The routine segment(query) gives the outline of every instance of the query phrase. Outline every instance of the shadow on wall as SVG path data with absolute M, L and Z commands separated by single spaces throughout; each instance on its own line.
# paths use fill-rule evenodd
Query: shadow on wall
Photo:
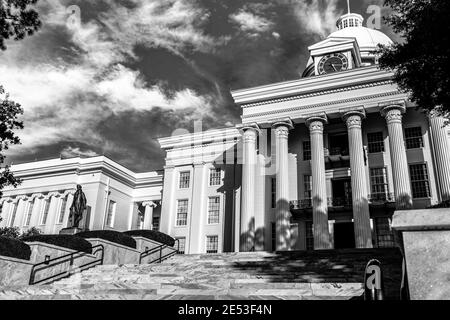
M 385 249 L 352 249 L 330 250 L 306 251 L 280 251 L 273 255 L 261 257 L 257 259 L 234 261 L 232 267 L 240 274 L 245 273 L 251 278 L 265 279 L 269 283 L 277 282 L 288 283 L 363 283 L 366 264 L 372 259 L 376 259 L 381 262 L 385 292 L 385 299 L 392 300 L 399 300 L 402 275 L 402 256 L 398 248 L 387 248 Z
M 292 215 L 291 214 L 289 201 L 285 200 L 286 199 L 282 199 L 277 201 L 276 208 L 281 208 L 284 210 L 276 210 L 276 217 L 275 221 L 276 225 L 276 239 L 278 240 L 275 244 L 275 246 L 279 245 L 283 248 L 290 249 L 291 247 L 291 234 L 290 230 L 291 220 Z M 287 223 L 281 224 L 276 223 L 278 220 L 287 221 Z
M 263 228 L 259 228 L 255 231 L 255 220 L 253 217 L 248 224 L 247 232 L 241 234 L 240 236 L 240 240 L 242 251 L 256 251 L 260 248 L 264 248 L 264 235 L 265 229 Z

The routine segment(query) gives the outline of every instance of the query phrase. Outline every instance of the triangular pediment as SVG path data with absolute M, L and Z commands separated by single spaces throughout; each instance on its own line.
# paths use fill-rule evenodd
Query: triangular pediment
M 349 45 L 356 46 L 359 50 L 358 44 L 355 37 L 330 37 L 320 42 L 308 47 L 310 51 L 327 48 L 337 46 L 341 47 L 342 46 Z

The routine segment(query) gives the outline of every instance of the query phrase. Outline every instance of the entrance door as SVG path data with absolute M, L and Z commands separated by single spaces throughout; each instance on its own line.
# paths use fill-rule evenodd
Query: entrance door
M 335 223 L 334 226 L 334 248 L 336 249 L 351 248 L 355 248 L 354 229 L 354 223 L 352 222 L 346 222 L 342 223 Z

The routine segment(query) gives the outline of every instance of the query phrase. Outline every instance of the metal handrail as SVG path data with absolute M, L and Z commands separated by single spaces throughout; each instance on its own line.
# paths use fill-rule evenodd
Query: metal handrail
M 139 263 L 140 264 L 141 264 L 143 259 L 146 257 L 159 251 L 159 258 L 153 260 L 149 262 L 149 264 L 153 263 L 157 261 L 160 263 L 164 260 L 165 260 L 171 257 L 179 252 L 179 239 L 176 239 L 174 245 L 177 243 L 177 247 L 175 250 L 174 246 L 170 246 L 163 244 L 160 245 L 151 249 L 145 251 L 140 254 Z M 162 251 L 167 248 L 168 249 L 172 249 L 173 251 L 163 256 Z
M 29 283 L 29 285 L 33 285 L 49 281 L 50 280 L 56 281 L 69 276 L 72 274 L 72 267 L 75 259 L 88 255 L 89 253 L 78 251 L 62 256 L 58 257 L 38 263 L 32 266 Z M 69 261 L 69 268 L 60 273 L 56 274 L 40 280 L 36 281 L 35 278 L 37 272 L 48 269 L 55 266 L 61 265 Z M 93 267 L 97 265 L 102 265 L 104 258 L 104 246 L 101 244 L 92 247 L 92 255 L 96 255 L 98 252 L 102 252 L 100 258 L 98 259 L 77 267 L 78 270 L 83 271 Z

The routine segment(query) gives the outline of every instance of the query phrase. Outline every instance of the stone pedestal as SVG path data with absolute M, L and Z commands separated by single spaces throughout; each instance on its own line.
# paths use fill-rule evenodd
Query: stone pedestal
M 421 210 L 410 210 L 396 211 L 393 218 L 392 228 L 397 232 L 402 233 L 410 295 L 412 300 L 450 300 L 450 263 L 450 214 L 449 209 L 425 209 Z
M 74 227 L 68 227 L 70 228 L 65 228 L 61 230 L 60 230 L 59 234 L 62 235 L 74 235 L 81 232 L 88 231 L 83 229 Z

